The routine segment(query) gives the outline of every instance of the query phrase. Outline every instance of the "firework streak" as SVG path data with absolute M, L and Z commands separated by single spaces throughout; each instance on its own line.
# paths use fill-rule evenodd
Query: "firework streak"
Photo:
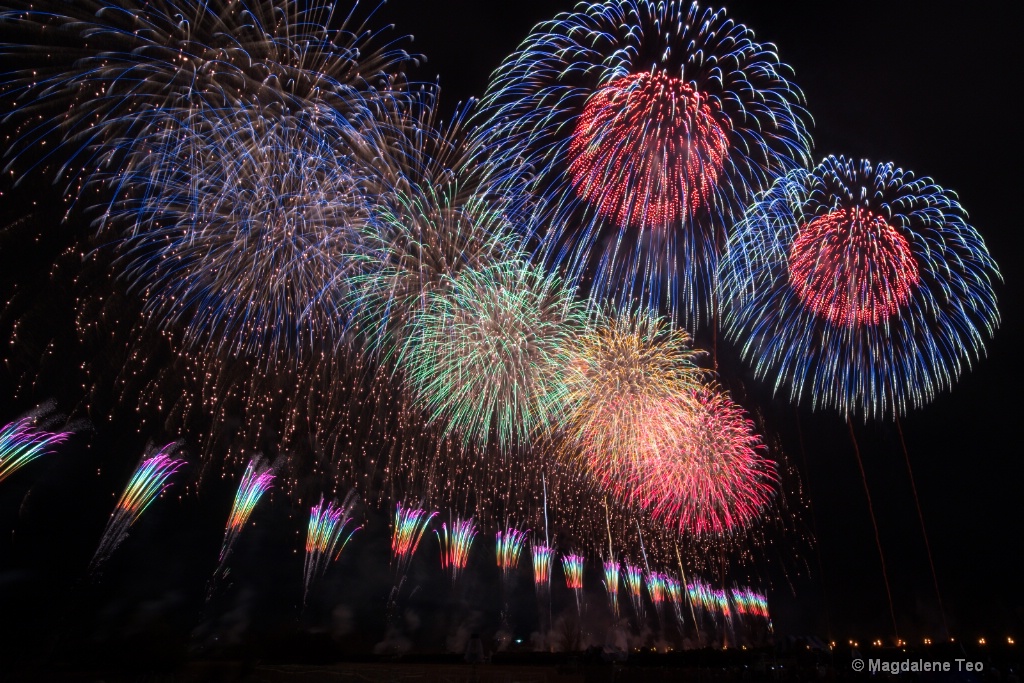
M 618 591 L 619 589 L 620 569 L 619 561 L 614 556 L 604 563 L 604 583 L 613 615 L 619 617 Z
M 549 590 L 551 571 L 554 553 L 553 549 L 545 545 L 534 543 L 532 546 L 532 558 L 534 581 L 536 588 L 539 593 Z
M 456 518 L 450 529 L 444 523 L 437 533 L 441 549 L 441 563 L 442 569 L 450 571 L 453 583 L 467 566 L 469 552 L 477 532 L 475 525 L 472 518 L 464 520 Z
M 0 483 L 28 463 L 39 457 L 53 452 L 51 448 L 62 443 L 70 436 L 70 432 L 51 433 L 37 429 L 33 417 L 20 419 L 5 426 L 0 431 Z
M 360 527 L 356 526 L 346 533 L 347 528 L 353 523 L 352 512 L 355 502 L 355 492 L 350 492 L 339 507 L 335 499 L 325 505 L 323 498 L 311 511 L 307 534 L 304 568 L 304 586 L 303 599 L 304 605 L 312 583 L 322 576 L 330 562 L 337 560 L 350 539 Z
M 503 575 L 507 580 L 511 577 L 518 567 L 521 555 L 526 539 L 526 533 L 510 528 L 504 532 L 498 531 L 496 535 L 496 548 L 497 564 Z
M 583 586 L 583 578 L 584 558 L 579 555 L 571 554 L 562 557 L 562 562 L 567 588 L 576 591 L 582 590 Z
M 170 456 L 179 448 L 178 442 L 164 445 L 154 456 L 143 459 L 137 467 L 121 496 L 104 531 L 99 546 L 90 563 L 90 571 L 96 571 L 126 537 L 130 528 L 146 509 L 170 484 L 169 479 L 186 461 L 179 459 L 174 459 Z
M 247 522 L 254 508 L 265 492 L 271 488 L 274 477 L 274 470 L 272 466 L 263 464 L 261 456 L 256 456 L 249 462 L 243 475 L 230 512 L 219 558 L 222 568 L 230 553 L 235 541 Z

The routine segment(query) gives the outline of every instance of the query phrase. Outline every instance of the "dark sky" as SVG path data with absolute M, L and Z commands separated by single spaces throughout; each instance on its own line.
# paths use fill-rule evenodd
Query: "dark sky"
M 1005 281 L 996 288 L 1003 321 L 986 357 L 932 404 L 905 417 L 902 424 L 942 596 L 952 630 L 963 638 L 1024 636 L 1022 483 L 1024 475 L 1019 442 L 1022 329 L 1019 315 L 1021 232 L 1016 219 L 1021 198 L 1019 88 L 1020 42 L 1014 24 L 991 3 L 947 4 L 924 2 L 776 3 L 730 2 L 729 15 L 754 29 L 759 39 L 777 44 L 781 59 L 792 66 L 814 120 L 815 158 L 831 153 L 897 163 L 956 191 L 1001 269 Z M 814 576 L 797 580 L 792 591 L 779 579 L 770 595 L 778 632 L 869 638 L 890 636 L 892 630 L 871 519 L 846 423 L 834 413 L 796 410 L 761 386 L 730 349 L 724 349 L 722 371 L 743 380 L 800 472 L 812 503 L 818 550 L 808 560 Z M 10 598 L 11 589 L 39 596 L 52 581 L 55 595 L 41 619 L 51 618 L 63 596 L 74 595 L 73 571 L 61 571 L 62 545 L 85 553 L 112 502 L 108 489 L 75 485 L 88 477 L 91 459 L 57 458 L 40 486 L 21 483 L 16 493 L 0 490 L 0 528 L 9 534 L 0 557 L 0 593 L 9 609 L 32 612 L 36 600 Z M 525 37 L 532 24 L 572 7 L 570 2 L 474 2 L 459 0 L 402 0 L 388 3 L 379 18 L 396 23 L 395 35 L 414 34 L 413 49 L 428 58 L 417 77 L 431 80 L 439 74 L 445 107 L 483 92 L 489 72 Z M 231 488 L 212 486 L 196 503 L 147 520 L 135 535 L 155 534 L 145 561 L 114 566 L 107 586 L 73 609 L 103 613 L 97 624 L 120 623 L 124 640 L 153 627 L 146 614 L 172 614 L 181 623 L 161 624 L 173 634 L 188 632 L 192 611 L 167 607 L 161 600 L 188 604 L 199 569 L 175 570 L 175 543 L 217 546 L 224 507 Z M 940 634 L 941 622 L 911 485 L 895 425 L 889 422 L 855 426 L 889 574 L 898 625 L 904 638 Z M 1 241 L 0 266 L 19 276 L 45 279 L 47 256 L 31 254 L 32 242 L 19 242 L 17 253 Z M 271 593 L 279 578 L 301 570 L 301 556 L 249 558 L 239 562 L 265 568 L 265 575 L 250 588 Z M 301 525 L 283 496 L 259 511 L 262 534 L 296 534 Z M 24 403 L 8 406 L 0 399 L 2 423 L 27 407 Z M 267 612 L 286 611 L 286 597 L 258 608 Z M 109 479 L 127 476 L 138 453 L 128 450 L 125 469 Z M 369 560 L 343 570 L 371 576 Z M 0 391 L 11 381 L 0 367 Z M 386 547 L 366 551 L 384 558 Z M 159 593 L 151 587 L 160 581 L 167 589 Z M 151 611 L 127 605 L 150 604 Z M 202 531 L 182 532 L 190 524 Z

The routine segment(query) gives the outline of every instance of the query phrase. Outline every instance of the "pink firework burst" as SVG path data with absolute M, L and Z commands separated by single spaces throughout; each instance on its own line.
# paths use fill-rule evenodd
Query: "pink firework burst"
M 858 206 L 848 210 L 840 208 L 811 220 L 800 228 L 792 244 L 789 255 L 790 282 L 797 295 L 809 309 L 839 326 L 878 325 L 898 314 L 901 307 L 908 302 L 920 280 L 919 269 L 907 238 L 880 216 Z
M 706 94 L 694 90 L 686 83 L 662 70 L 617 77 L 591 96 L 577 122 L 569 148 L 570 172 L 575 192 L 595 206 L 600 214 L 622 226 L 653 227 L 673 225 L 709 201 L 720 176 L 728 150 L 727 119 L 715 113 Z

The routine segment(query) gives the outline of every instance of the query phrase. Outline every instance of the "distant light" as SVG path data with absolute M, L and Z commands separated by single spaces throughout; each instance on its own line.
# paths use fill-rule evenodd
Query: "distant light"
M 1014 639 L 1011 637 L 1007 637 L 1007 643 L 1010 645 L 1014 645 L 1015 643 Z
M 523 640 L 518 638 L 516 640 L 515 638 L 515 643 L 520 644 L 524 641 Z
M 983 646 L 986 645 L 986 639 L 983 637 L 978 639 L 978 644 Z

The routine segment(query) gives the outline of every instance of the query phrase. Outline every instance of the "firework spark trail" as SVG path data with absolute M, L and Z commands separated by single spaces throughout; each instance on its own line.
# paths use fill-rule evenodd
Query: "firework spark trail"
M 894 165 L 830 156 L 812 170 L 794 172 L 758 196 L 734 230 L 720 269 L 725 334 L 740 344 L 743 358 L 754 366 L 756 376 L 771 383 L 776 392 L 785 390 L 795 404 L 809 398 L 812 408 L 832 408 L 847 416 L 861 411 L 865 419 L 899 415 L 926 404 L 952 386 L 963 370 L 984 355 L 985 339 L 993 336 L 1000 320 L 993 284 L 1002 277 L 980 234 L 970 224 L 954 193 Z
M 520 47 L 495 71 L 479 112 L 497 153 L 514 163 L 538 169 L 532 188 L 540 199 L 535 222 L 545 256 L 591 287 L 591 301 L 637 302 L 652 310 L 667 310 L 693 328 L 709 320 L 714 310 L 715 270 L 726 227 L 744 209 L 753 193 L 768 186 L 776 177 L 808 163 L 811 144 L 803 97 L 770 43 L 757 43 L 752 30 L 716 11 L 679 0 L 608 0 L 583 4 L 536 27 Z
M 50 432 L 39 429 L 36 425 L 37 420 L 32 417 L 24 417 L 0 428 L 0 483 L 22 467 L 41 456 L 51 454 L 54 448 L 68 439 L 72 432 Z
M 500 531 L 496 532 L 496 552 L 497 564 L 506 580 L 510 579 L 518 569 L 521 554 L 527 539 L 527 533 L 509 527 L 505 532 Z
M 450 572 L 453 584 L 467 565 L 469 553 L 477 533 L 476 525 L 471 517 L 465 520 L 457 518 L 452 524 L 450 531 L 446 524 L 442 524 L 441 531 L 436 531 L 441 549 L 441 563 L 442 569 Z
M 219 565 L 215 575 L 223 572 L 228 558 L 238 536 L 246 524 L 254 508 L 261 498 L 271 487 L 275 474 L 273 466 L 264 463 L 262 456 L 258 455 L 250 460 L 241 479 L 226 526 L 225 533 L 219 557 Z
M 666 577 L 658 572 L 648 572 L 646 576 L 646 582 L 648 591 L 657 616 L 659 628 L 663 634 L 664 631 L 664 604 L 667 593 Z
M 339 506 L 336 499 L 326 503 L 323 498 L 311 510 L 305 548 L 303 604 L 306 603 L 312 584 L 324 574 L 329 564 L 337 560 L 352 537 L 361 527 L 355 526 L 349 530 L 349 526 L 355 524 L 352 514 L 356 501 L 355 491 L 350 491 Z
M 130 528 L 154 500 L 169 487 L 171 476 L 184 464 L 185 460 L 175 459 L 171 456 L 181 445 L 176 442 L 165 445 L 152 457 L 143 457 L 125 488 L 107 524 L 96 552 L 90 562 L 89 571 L 96 572 L 126 537 Z
M 637 624 L 637 628 L 642 632 L 645 625 L 646 617 L 644 608 L 642 591 L 643 585 L 643 570 L 638 566 L 632 565 L 627 563 L 625 566 L 625 581 L 630 597 Z
M 619 615 L 619 606 L 618 597 L 620 577 L 620 564 L 617 558 L 611 555 L 611 558 L 604 562 L 604 584 L 613 615 L 617 618 Z

